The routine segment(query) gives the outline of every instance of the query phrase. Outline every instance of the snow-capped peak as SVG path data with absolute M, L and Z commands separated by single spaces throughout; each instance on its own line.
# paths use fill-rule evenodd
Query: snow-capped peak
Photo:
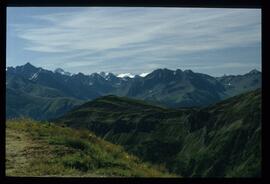
M 122 78 L 126 77 L 133 78 L 136 76 L 129 73 L 124 73 L 122 74 L 118 74 L 117 77 Z
M 99 75 L 102 75 L 100 76 L 105 77 L 109 75 L 109 73 L 107 72 L 100 72 Z
M 108 75 L 111 73 L 105 72 L 100 72 L 99 75 L 101 76 L 106 80 L 108 80 L 110 76 Z
M 150 73 L 143 73 L 138 76 L 144 77 L 148 75 Z

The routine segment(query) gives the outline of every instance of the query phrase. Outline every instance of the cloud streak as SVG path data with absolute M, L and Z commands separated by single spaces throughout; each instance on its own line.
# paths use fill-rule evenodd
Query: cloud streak
M 205 53 L 209 51 L 235 48 L 248 47 L 261 42 L 261 33 L 260 10 L 230 9 L 202 9 L 180 8 L 79 8 L 69 12 L 50 13 L 41 15 L 33 15 L 27 18 L 29 20 L 28 24 L 14 23 L 10 25 L 15 31 L 18 38 L 22 39 L 26 43 L 23 49 L 27 52 L 34 52 L 48 55 L 61 63 L 65 63 L 66 68 L 90 66 L 97 67 L 104 64 L 110 66 L 115 69 L 126 61 L 133 61 L 127 66 L 132 67 L 135 72 L 143 67 L 136 66 L 136 63 L 142 64 L 142 60 L 149 67 L 144 72 L 148 72 L 157 66 L 156 61 L 178 62 L 182 55 Z M 34 22 L 40 22 L 39 24 L 31 23 L 31 19 Z M 116 72 L 124 72 L 119 68 Z

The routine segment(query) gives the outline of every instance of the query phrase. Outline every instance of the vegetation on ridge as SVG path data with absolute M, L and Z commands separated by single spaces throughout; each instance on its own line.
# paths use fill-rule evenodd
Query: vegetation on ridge
M 28 119 L 14 119 L 6 122 L 6 176 L 63 176 L 96 177 L 114 177 L 118 176 L 143 177 L 175 176 L 169 173 L 161 166 L 154 166 L 147 163 L 143 163 L 139 158 L 125 152 L 121 146 L 112 144 L 95 136 L 94 134 L 86 130 L 75 130 L 70 128 L 58 126 L 51 123 L 41 123 Z
M 86 128 L 94 132 L 107 140 L 117 144 L 123 145 L 127 151 L 138 156 L 145 161 L 149 161 L 156 164 L 164 164 L 167 169 L 172 172 L 187 177 L 259 177 L 261 174 L 261 89 L 236 96 L 206 108 L 190 109 L 168 109 L 156 107 L 149 105 L 142 106 L 139 100 L 137 104 L 133 99 L 132 103 L 125 99 L 120 97 L 104 97 L 85 104 L 69 112 L 63 116 L 55 120 L 55 122 L 76 128 Z

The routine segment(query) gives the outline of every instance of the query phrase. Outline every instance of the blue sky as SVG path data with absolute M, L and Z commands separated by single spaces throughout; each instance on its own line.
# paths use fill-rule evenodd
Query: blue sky
M 79 7 L 75 8 L 65 7 L 60 8 L 52 7 L 31 8 L 23 7 L 8 7 L 7 14 L 7 66 L 13 66 L 22 65 L 29 62 L 36 66 L 52 70 L 59 67 L 72 73 L 82 72 L 88 74 L 102 71 L 106 72 L 139 74 L 150 72 L 158 68 L 166 68 L 174 70 L 178 68 L 183 70 L 190 69 L 196 72 L 206 73 L 215 76 L 220 76 L 224 74 L 242 74 L 254 69 L 261 70 L 261 10 L 254 9 L 172 8 L 98 7 Z

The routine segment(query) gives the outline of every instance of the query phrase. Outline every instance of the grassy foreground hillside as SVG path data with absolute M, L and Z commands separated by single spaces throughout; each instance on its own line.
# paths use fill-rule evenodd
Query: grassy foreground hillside
M 42 123 L 27 119 L 15 119 L 6 122 L 6 176 L 70 176 L 93 177 L 107 177 L 122 176 L 141 177 L 170 176 L 162 166 L 154 166 L 142 162 L 136 157 L 125 152 L 121 146 L 112 144 L 97 137 L 92 133 L 86 130 L 75 130 L 70 128 L 57 126 L 50 123 Z
M 67 125 L 74 128 L 85 128 L 95 132 L 98 135 L 113 143 L 122 145 L 127 151 L 138 156 L 144 160 L 157 164 L 163 164 L 169 171 L 185 177 L 259 177 L 261 174 L 261 89 L 236 96 L 206 108 L 190 109 L 169 109 L 148 105 L 141 101 L 128 99 L 124 97 L 108 96 L 102 97 L 87 103 L 71 111 L 58 119 L 55 120 L 56 123 Z

